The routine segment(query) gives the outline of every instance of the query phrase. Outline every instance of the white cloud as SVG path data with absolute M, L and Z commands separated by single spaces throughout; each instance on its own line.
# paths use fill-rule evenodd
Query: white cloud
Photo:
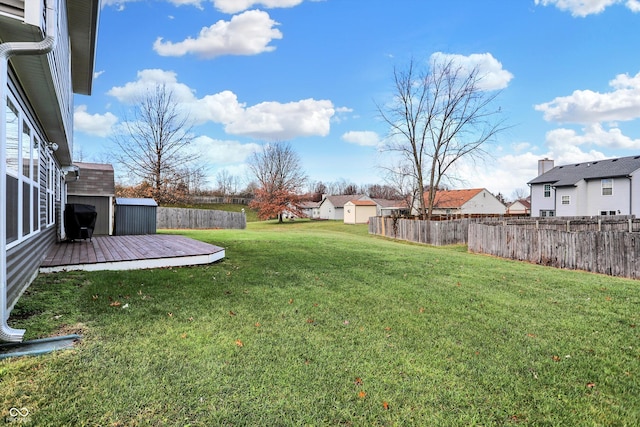
M 493 57 L 491 53 L 477 54 L 472 54 L 467 56 L 456 54 L 449 54 L 438 52 L 431 55 L 430 61 L 445 62 L 453 61 L 465 71 L 470 72 L 477 68 L 480 79 L 478 83 L 479 88 L 483 90 L 496 90 L 506 88 L 513 77 L 513 74 L 503 68 L 501 63 Z
M 237 141 L 229 140 L 220 140 L 211 138 L 207 136 L 198 136 L 192 142 L 192 146 L 201 156 L 201 160 L 211 165 L 230 165 L 245 162 L 249 156 L 261 149 L 261 145 L 254 143 L 243 144 Z
M 331 101 L 323 100 L 307 99 L 288 103 L 264 102 L 247 108 L 234 120 L 225 124 L 225 130 L 230 134 L 245 135 L 270 140 L 286 140 L 302 136 L 325 136 L 329 134 L 331 117 L 336 113 Z
M 86 105 L 78 105 L 74 111 L 74 130 L 99 137 L 106 137 L 110 135 L 114 125 L 118 122 L 118 118 L 110 112 L 103 114 L 88 114 Z
M 607 121 L 626 121 L 640 118 L 640 72 L 635 76 L 619 75 L 608 84 L 615 90 L 607 93 L 601 93 L 588 90 L 576 90 L 570 96 L 558 97 L 551 101 L 546 103 L 535 105 L 535 110 L 543 112 L 545 120 L 563 123 L 572 123 L 589 124 Z
M 287 8 L 296 6 L 302 3 L 304 0 L 212 0 L 215 7 L 222 12 L 232 14 L 246 10 L 256 5 L 260 5 L 266 8 Z
M 544 5 L 542 6 L 554 5 L 559 9 L 565 11 L 569 11 L 573 16 L 584 17 L 588 15 L 601 13 L 608 7 L 617 4 L 623 3 L 633 12 L 640 12 L 640 2 L 637 0 L 559 0 L 535 0 L 535 5 Z
M 222 124 L 227 133 L 269 140 L 286 140 L 304 136 L 325 136 L 329 134 L 331 118 L 335 115 L 335 109 L 331 101 L 307 99 L 287 103 L 265 102 L 248 107 L 237 99 L 237 95 L 231 91 L 224 91 L 197 99 L 194 91 L 184 84 L 178 82 L 175 72 L 154 69 L 139 71 L 136 81 L 127 83 L 123 86 L 112 88 L 108 93 L 124 103 L 133 104 L 147 91 L 159 84 L 166 85 L 167 89 L 172 91 L 175 99 L 196 125 L 211 122 Z
M 376 132 L 370 131 L 349 131 L 342 135 L 342 139 L 346 142 L 362 146 L 377 146 L 381 143 L 380 138 Z
M 224 55 L 254 55 L 275 50 L 275 47 L 270 45 L 273 40 L 282 38 L 282 33 L 274 27 L 279 24 L 270 18 L 269 14 L 263 11 L 253 10 L 234 16 L 228 21 L 221 20 L 209 27 L 202 28 L 197 38 L 188 38 L 180 42 L 175 43 L 158 38 L 154 43 L 153 49 L 161 56 L 182 56 L 188 54 L 193 54 L 208 59 Z
M 616 128 L 605 130 L 601 124 L 596 124 L 585 127 L 582 134 L 578 134 L 575 130 L 562 128 L 553 130 L 547 133 L 546 140 L 551 145 L 560 144 L 575 147 L 582 145 L 594 145 L 610 149 L 631 149 L 636 150 L 640 149 L 640 139 L 633 139 L 624 135 L 620 129 Z

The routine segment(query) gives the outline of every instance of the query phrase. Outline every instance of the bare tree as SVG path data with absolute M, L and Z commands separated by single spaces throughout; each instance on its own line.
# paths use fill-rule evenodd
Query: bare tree
M 188 117 L 180 112 L 172 92 L 163 85 L 157 85 L 139 98 L 133 111 L 133 116 L 124 120 L 124 132 L 117 134 L 113 139 L 118 148 L 114 156 L 128 171 L 130 175 L 150 184 L 152 195 L 159 204 L 175 202 L 176 187 L 184 187 L 182 172 L 195 161 L 196 155 L 189 152 L 188 147 L 191 141 L 191 135 Z
M 299 216 L 303 214 L 300 208 L 301 199 L 299 195 L 304 187 L 307 179 L 302 169 L 300 158 L 288 143 L 282 142 L 276 142 L 263 146 L 263 151 L 255 152 L 249 160 L 248 165 L 258 182 L 258 187 L 254 192 L 254 198 L 249 206 L 258 210 L 258 216 L 263 219 L 278 217 L 279 222 L 283 222 L 283 213 L 288 212 Z
M 420 218 L 431 219 L 436 190 L 441 185 L 441 181 L 451 172 L 451 167 L 462 158 L 481 158 L 486 154 L 483 146 L 505 128 L 498 116 L 501 110 L 492 106 L 500 91 L 488 92 L 483 90 L 480 84 L 483 77 L 477 67 L 469 71 L 452 60 L 442 60 L 434 59 L 426 72 L 417 71 L 413 59 L 405 71 L 394 70 L 395 95 L 394 100 L 388 107 L 377 106 L 382 119 L 391 127 L 385 150 L 399 154 L 402 162 L 411 168 L 401 167 L 402 173 L 411 172 Z

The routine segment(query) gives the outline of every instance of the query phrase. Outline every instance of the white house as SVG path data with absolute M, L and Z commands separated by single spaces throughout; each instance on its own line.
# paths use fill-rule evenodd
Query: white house
M 536 217 L 555 216 L 636 215 L 640 215 L 640 156 L 626 157 L 565 165 L 548 168 L 550 160 L 546 159 L 539 162 L 539 176 L 528 182 L 531 193 L 531 215 Z M 546 162 L 546 168 L 542 166 L 542 162 Z
M 331 196 L 323 195 L 323 198 L 319 206 L 319 219 L 344 220 L 344 204 L 350 201 L 364 199 L 369 200 L 371 199 L 363 195 L 337 195 Z
M 530 215 L 531 205 L 530 201 L 526 199 L 519 199 L 507 205 L 507 214 L 514 215 Z
M 487 190 L 483 188 L 478 188 L 474 189 L 448 190 L 437 191 L 435 196 L 432 215 L 501 215 L 506 213 L 506 207 L 500 200 Z M 425 201 L 430 194 L 424 193 Z
M 72 164 L 73 118 L 73 93 L 90 95 L 94 69 L 95 52 L 100 4 L 99 0 L 0 0 L 0 169 L 0 330 L 0 341 L 20 342 L 25 331 L 11 328 L 6 322 L 10 312 L 18 298 L 36 276 L 38 269 L 48 250 L 57 240 L 66 237 L 63 222 L 67 179 L 75 179 L 78 167 Z

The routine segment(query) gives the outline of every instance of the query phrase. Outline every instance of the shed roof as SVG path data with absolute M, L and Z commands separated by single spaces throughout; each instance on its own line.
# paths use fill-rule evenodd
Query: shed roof
M 77 180 L 68 182 L 68 194 L 79 196 L 115 196 L 115 187 L 114 170 L 112 165 L 107 164 L 76 162 L 75 164 L 79 169 L 79 176 Z
M 350 200 L 350 201 L 346 203 L 351 203 L 356 206 L 377 206 L 377 204 L 372 200 Z
M 583 180 L 609 178 L 629 176 L 633 172 L 640 169 L 640 156 L 631 156 L 611 159 L 557 166 L 552 169 L 528 182 L 528 184 L 551 184 L 555 186 L 572 186 Z
M 157 207 L 158 205 L 154 199 L 150 198 L 116 198 L 116 205 L 125 206 L 150 206 Z

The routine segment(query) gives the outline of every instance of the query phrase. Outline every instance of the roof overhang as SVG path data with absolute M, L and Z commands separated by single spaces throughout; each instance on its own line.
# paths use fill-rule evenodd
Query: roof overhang
M 72 129 L 66 130 L 64 118 L 60 110 L 60 103 L 56 90 L 56 82 L 52 74 L 48 56 L 52 54 L 20 55 L 11 57 L 10 62 L 14 78 L 20 83 L 20 89 L 28 99 L 38 99 L 31 104 L 34 114 L 44 130 L 46 140 L 59 143 L 59 149 L 55 154 L 62 165 L 72 164 L 72 154 L 70 148 L 72 136 Z M 67 0 L 67 17 L 71 55 L 72 92 L 89 95 L 91 91 L 95 58 L 100 0 Z M 40 42 L 46 36 L 40 27 L 26 24 L 15 17 L 0 15 L 0 42 Z M 68 108 L 74 108 L 71 101 Z M 74 114 L 71 110 L 65 114 Z

